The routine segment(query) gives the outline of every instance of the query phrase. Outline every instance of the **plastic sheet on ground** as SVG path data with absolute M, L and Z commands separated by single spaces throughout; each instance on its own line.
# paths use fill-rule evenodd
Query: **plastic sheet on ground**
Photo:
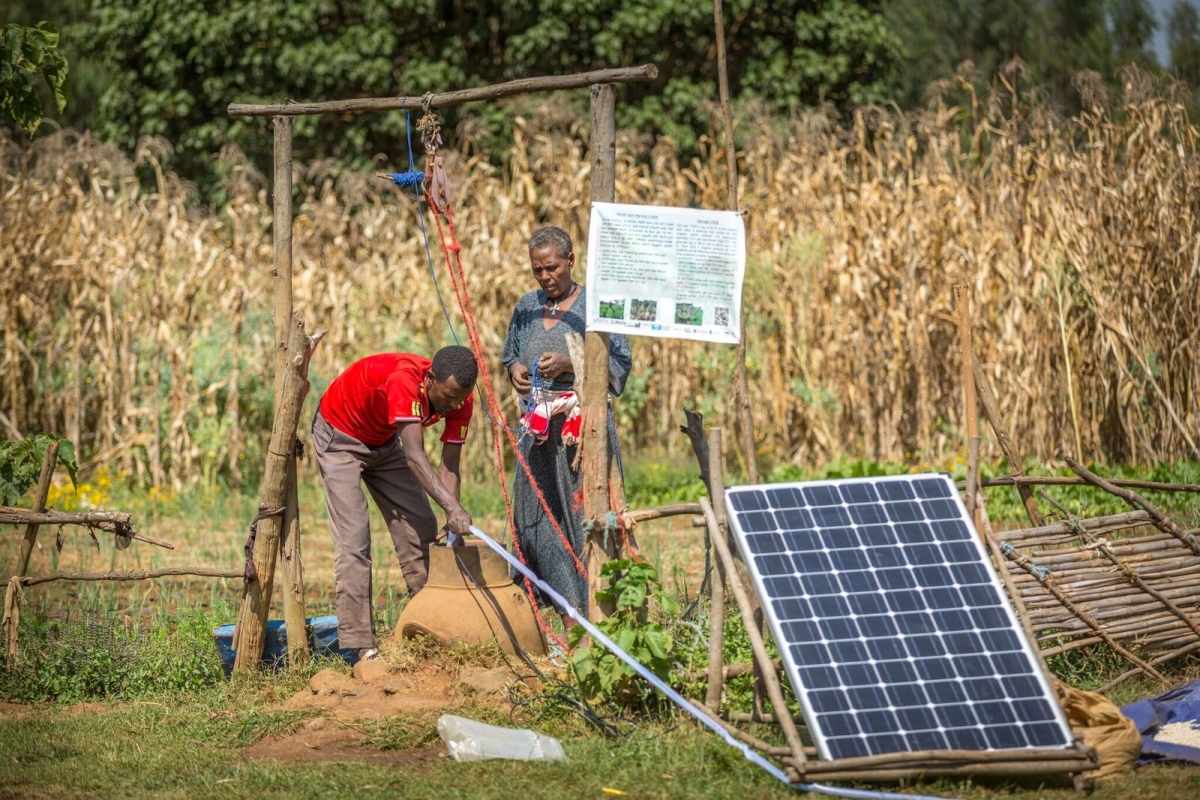
M 1169 760 L 1200 764 L 1200 679 L 1152 698 L 1141 700 L 1125 706 L 1121 710 L 1124 715 L 1132 720 L 1142 736 L 1143 745 L 1140 763 L 1146 763 Z

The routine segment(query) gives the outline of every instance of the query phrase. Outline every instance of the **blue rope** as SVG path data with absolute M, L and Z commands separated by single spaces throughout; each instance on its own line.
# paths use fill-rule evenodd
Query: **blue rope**
M 424 172 L 414 170 L 401 173 L 393 173 L 389 176 L 393 183 L 402 188 L 417 188 L 424 182 Z

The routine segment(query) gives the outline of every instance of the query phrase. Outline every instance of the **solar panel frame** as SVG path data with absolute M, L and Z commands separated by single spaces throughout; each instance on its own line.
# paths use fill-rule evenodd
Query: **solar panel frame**
M 765 615 L 819 753 L 825 759 L 924 750 L 1068 749 L 1075 746 L 1069 725 L 1029 640 L 1025 636 L 953 481 L 946 474 L 924 474 L 732 487 L 725 490 L 730 527 L 764 607 Z

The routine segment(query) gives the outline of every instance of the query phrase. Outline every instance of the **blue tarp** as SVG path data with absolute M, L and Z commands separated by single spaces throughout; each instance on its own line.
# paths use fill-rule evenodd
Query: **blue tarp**
M 339 649 L 337 629 L 338 616 L 322 616 L 306 620 L 310 651 L 315 655 L 339 656 L 352 665 L 357 659 L 357 649 Z M 287 636 L 286 623 L 281 620 L 269 620 L 263 651 L 262 661 L 265 666 L 278 669 L 286 664 L 287 648 Z M 232 646 L 235 624 L 227 624 L 215 628 L 213 632 L 223 667 L 227 676 L 231 674 L 235 656 Z
M 1138 701 L 1123 707 L 1120 712 L 1135 723 L 1143 739 L 1143 749 L 1139 763 L 1172 760 L 1200 764 L 1200 679 L 1152 698 Z

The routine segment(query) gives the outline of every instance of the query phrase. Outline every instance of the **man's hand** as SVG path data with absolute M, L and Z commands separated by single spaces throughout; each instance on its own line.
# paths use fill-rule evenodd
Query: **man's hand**
M 539 373 L 549 379 L 556 379 L 561 375 L 567 373 L 573 373 L 573 365 L 569 357 L 565 354 L 545 352 L 537 362 Z
M 461 536 L 469 535 L 472 519 L 468 512 L 462 507 L 458 506 L 455 510 L 448 512 L 446 526 L 450 531 Z
M 510 381 L 515 389 L 522 394 L 528 394 L 531 390 L 531 383 L 529 370 L 520 361 L 513 363 L 509 370 L 509 375 Z

